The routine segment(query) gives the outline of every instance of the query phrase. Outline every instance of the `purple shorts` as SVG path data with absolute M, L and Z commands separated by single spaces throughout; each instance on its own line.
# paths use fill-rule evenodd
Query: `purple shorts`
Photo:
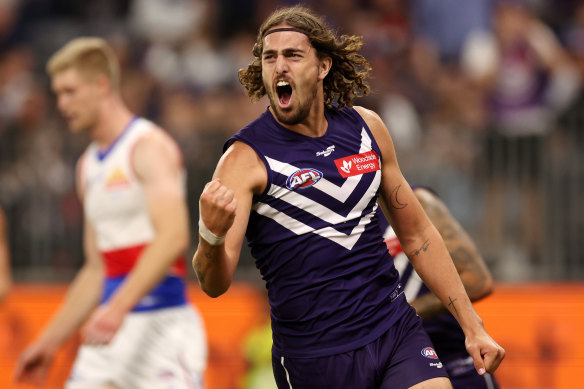
M 276 354 L 275 350 L 272 351 L 272 364 L 278 388 L 294 389 L 307 388 L 342 388 L 363 389 L 367 388 L 392 389 L 406 388 L 429 379 L 448 376 L 433 348 L 430 340 L 422 326 L 421 320 L 415 313 L 414 309 L 410 307 L 404 315 L 384 334 L 372 343 L 353 351 L 317 358 L 288 358 Z

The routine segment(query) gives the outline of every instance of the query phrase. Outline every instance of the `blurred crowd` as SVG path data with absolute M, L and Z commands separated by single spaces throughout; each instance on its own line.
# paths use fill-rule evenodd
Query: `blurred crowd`
M 309 0 L 302 2 L 324 16 L 341 33 L 363 35 L 363 52 L 372 64 L 372 93 L 356 103 L 378 111 L 392 133 L 402 171 L 411 183 L 433 187 L 476 240 L 496 279 L 504 280 L 583 278 L 584 253 L 577 243 L 584 226 L 584 208 L 578 200 L 583 190 L 582 88 L 584 80 L 584 0 Z M 0 206 L 6 212 L 12 267 L 16 280 L 67 280 L 82 262 L 81 238 L 82 212 L 74 187 L 75 162 L 89 141 L 84 135 L 70 135 L 56 110 L 44 68 L 48 56 L 71 38 L 84 35 L 104 36 L 115 48 L 123 65 L 122 92 L 132 111 L 159 123 L 174 136 L 183 152 L 188 174 L 188 189 L 193 227 L 198 216 L 198 197 L 204 184 L 209 180 L 227 138 L 266 109 L 267 100 L 252 104 L 237 80 L 237 70 L 248 65 L 259 24 L 276 6 L 292 5 L 297 1 L 237 0 L 0 0 Z M 255 271 L 249 253 L 244 253 L 238 272 L 241 278 Z

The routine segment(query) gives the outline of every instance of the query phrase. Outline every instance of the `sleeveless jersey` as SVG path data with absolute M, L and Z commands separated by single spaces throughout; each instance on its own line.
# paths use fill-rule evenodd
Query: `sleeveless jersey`
M 251 146 L 263 161 L 267 171 L 267 186 L 262 194 L 254 198 L 246 235 L 253 256 L 267 287 L 271 311 L 274 347 L 283 357 L 318 357 L 349 351 L 370 343 L 388 330 L 407 307 L 404 299 L 397 299 L 398 274 L 382 241 L 376 213 L 376 199 L 381 178 L 379 149 L 367 125 L 355 109 L 325 110 L 328 127 L 323 137 L 308 137 L 289 130 L 279 124 L 268 110 L 226 142 L 225 149 L 235 141 L 241 141 Z
M 134 145 L 144 135 L 153 131 L 161 131 L 154 124 L 144 118 L 134 118 L 106 151 L 100 151 L 95 141 L 90 144 L 82 157 L 81 164 L 81 182 L 84 192 L 84 211 L 96 234 L 97 246 L 105 262 L 106 274 L 102 303 L 108 300 L 134 266 L 142 251 L 154 239 L 154 229 L 148 214 L 144 188 L 134 173 L 131 160 Z M 170 274 L 134 307 L 134 311 L 149 310 L 186 304 L 184 289 L 185 261 L 183 257 L 177 259 Z
M 468 356 L 464 342 L 465 338 L 464 334 L 455 318 L 449 312 L 435 317 L 423 320 L 423 325 L 431 339 L 435 349 L 442 362 L 446 363 L 450 360 L 464 356 Z M 394 259 L 394 264 L 400 275 L 400 281 L 404 289 L 404 293 L 408 302 L 412 301 L 416 298 L 431 292 L 418 275 L 403 251 L 396 235 L 394 231 L 385 218 L 381 211 L 379 211 L 379 221 L 382 231 L 384 231 L 383 236 L 388 251 Z

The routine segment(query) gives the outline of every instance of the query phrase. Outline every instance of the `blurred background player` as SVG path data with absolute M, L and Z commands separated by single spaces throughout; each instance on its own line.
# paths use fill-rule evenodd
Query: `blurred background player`
M 400 281 L 403 285 L 406 298 L 423 320 L 423 324 L 431 339 L 436 351 L 449 375 L 454 389 L 496 389 L 498 385 L 493 376 L 487 372 L 481 376 L 475 370 L 472 358 L 466 351 L 464 334 L 455 319 L 441 302 L 423 282 L 410 263 L 402 249 L 393 229 L 384 217 L 379 217 L 379 222 L 389 253 L 394 257 L 394 263 L 400 274 Z M 471 301 L 476 301 L 489 295 L 493 289 L 493 279 L 474 243 L 438 196 L 432 190 L 422 187 L 414 187 L 414 192 L 430 219 L 438 230 L 444 241 Z
M 3 210 L 0 206 L 0 302 L 2 302 L 10 290 L 12 278 L 11 275 L 11 268 L 9 251 L 8 244 L 7 227 L 6 218 Z
M 40 384 L 45 381 L 55 350 L 83 325 L 83 341 L 66 387 L 73 388 L 202 388 L 203 373 L 206 363 L 206 339 L 202 321 L 198 313 L 186 300 L 184 277 L 185 273 L 184 252 L 188 243 L 188 217 L 184 189 L 184 172 L 181 155 L 177 146 L 164 130 L 147 120 L 133 115 L 122 100 L 119 93 L 119 64 L 111 47 L 101 38 L 76 38 L 54 54 L 47 65 L 58 106 L 72 133 L 88 131 L 92 141 L 77 163 L 77 185 L 85 216 L 84 241 L 85 263 L 74 280 L 60 309 L 36 341 L 22 353 L 14 375 L 17 381 Z

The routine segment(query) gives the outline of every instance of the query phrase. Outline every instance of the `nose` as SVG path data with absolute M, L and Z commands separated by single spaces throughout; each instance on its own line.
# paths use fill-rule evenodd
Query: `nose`
M 277 74 L 281 74 L 286 73 L 288 69 L 286 59 L 287 58 L 283 55 L 277 55 L 276 60 L 275 69 Z

